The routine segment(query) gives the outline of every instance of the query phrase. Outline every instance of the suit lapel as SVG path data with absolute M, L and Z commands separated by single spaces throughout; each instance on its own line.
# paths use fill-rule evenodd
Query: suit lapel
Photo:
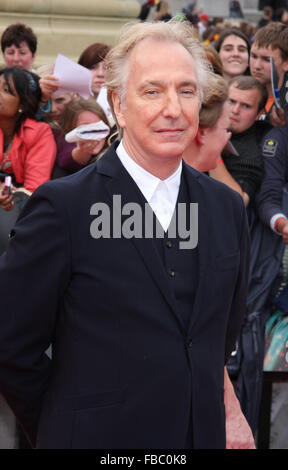
M 151 276 L 158 287 L 165 300 L 175 316 L 181 328 L 185 334 L 183 321 L 179 312 L 170 284 L 169 280 L 162 261 L 156 248 L 153 240 L 148 238 L 131 238 L 131 243 L 133 244 Z M 107 153 L 100 159 L 97 165 L 98 173 L 111 177 L 107 181 L 106 187 L 110 198 L 112 208 L 113 195 L 121 195 L 121 207 L 128 203 L 135 202 L 140 203 L 135 184 L 131 177 L 125 169 L 117 156 L 112 146 Z
M 183 171 L 187 182 L 190 199 L 191 202 L 198 203 L 198 260 L 199 272 L 197 289 L 193 309 L 190 320 L 188 332 L 190 333 L 196 321 L 198 316 L 201 312 L 201 308 L 203 297 L 205 294 L 205 285 L 207 270 L 207 265 L 209 261 L 209 239 L 208 239 L 210 230 L 209 225 L 209 215 L 207 211 L 207 202 L 205 198 L 205 193 L 199 179 L 200 174 L 183 162 Z

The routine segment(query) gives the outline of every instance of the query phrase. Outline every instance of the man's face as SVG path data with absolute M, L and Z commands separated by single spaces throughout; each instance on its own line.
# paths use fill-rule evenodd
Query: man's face
M 113 95 L 114 107 L 119 125 L 124 129 L 123 143 L 130 156 L 148 171 L 153 173 L 154 169 L 166 163 L 179 160 L 191 140 L 195 137 L 198 127 L 200 101 L 194 60 L 181 44 L 145 39 L 135 46 L 128 60 L 128 74 L 124 104 L 115 92 Z
M 285 72 L 287 72 L 288 70 L 288 60 L 284 60 L 282 57 L 280 49 L 277 48 L 272 51 L 273 59 L 279 78 L 278 88 L 280 89 L 282 85 Z
M 238 89 L 232 84 L 229 88 L 229 95 L 228 99 L 229 111 L 229 119 L 230 123 L 229 128 L 233 133 L 240 133 L 250 128 L 261 113 L 261 110 L 258 111 L 259 103 L 261 99 L 261 95 L 259 89 L 242 90 Z
M 271 72 L 270 59 L 272 52 L 271 46 L 265 47 L 258 47 L 257 45 L 253 44 L 251 48 L 250 61 L 250 67 L 251 75 L 255 78 L 261 83 L 266 86 L 271 84 Z

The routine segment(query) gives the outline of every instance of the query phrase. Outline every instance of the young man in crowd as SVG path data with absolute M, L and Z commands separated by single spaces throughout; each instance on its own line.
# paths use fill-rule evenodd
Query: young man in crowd
M 272 23 L 257 30 L 254 37 L 253 43 L 251 47 L 250 60 L 250 74 L 266 87 L 268 97 L 265 104 L 264 113 L 260 118 L 265 118 L 270 112 L 274 102 L 271 79 L 271 68 L 270 59 L 272 56 L 274 46 L 277 42 L 280 32 L 286 27 L 281 23 Z M 279 125 L 278 121 L 276 124 Z
M 242 189 L 244 202 L 246 207 L 254 197 L 261 184 L 264 173 L 260 145 L 262 139 L 265 134 L 272 127 L 264 121 L 257 121 L 263 111 L 267 98 L 267 94 L 266 90 L 260 82 L 254 78 L 249 76 L 240 76 L 233 79 L 229 82 L 228 104 L 229 106 L 229 129 L 232 133 L 231 141 L 239 155 L 226 155 L 218 164 L 216 170 L 210 172 L 211 176 L 225 183 L 225 180 L 221 178 L 221 165 L 225 165 L 230 174 Z
M 287 215 L 283 211 L 283 190 L 288 181 L 288 123 L 284 126 L 273 128 L 267 135 L 262 145 L 262 152 L 265 169 L 265 176 L 261 188 L 257 197 L 257 205 L 260 218 L 266 225 L 270 226 L 273 231 L 281 235 L 285 243 L 288 243 L 288 224 Z M 288 27 L 285 27 L 279 35 L 277 43 L 273 46 L 273 58 L 279 77 L 279 88 L 282 87 L 281 96 L 283 95 L 283 106 L 287 108 L 287 103 L 285 103 L 285 98 L 287 91 L 285 86 L 288 69 Z

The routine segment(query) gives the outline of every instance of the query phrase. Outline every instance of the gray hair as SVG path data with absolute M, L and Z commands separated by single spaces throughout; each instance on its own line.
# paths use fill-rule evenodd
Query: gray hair
M 210 79 L 213 80 L 213 75 L 212 68 L 200 43 L 190 23 L 176 21 L 172 19 L 168 22 L 144 23 L 128 24 L 123 28 L 116 46 L 112 48 L 105 58 L 106 70 L 106 83 L 108 94 L 108 99 L 113 113 L 113 106 L 111 96 L 115 90 L 118 94 L 122 103 L 124 103 L 129 70 L 129 63 L 128 59 L 131 52 L 138 43 L 147 38 L 162 41 L 172 42 L 181 44 L 189 53 L 195 61 L 195 68 L 200 96 L 200 101 L 206 100 L 211 93 L 210 86 Z

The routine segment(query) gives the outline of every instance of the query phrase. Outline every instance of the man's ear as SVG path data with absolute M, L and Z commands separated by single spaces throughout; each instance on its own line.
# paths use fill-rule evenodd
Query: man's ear
M 199 127 L 195 138 L 198 145 L 204 145 L 205 143 L 205 129 Z
M 286 72 L 288 71 L 288 60 L 286 60 L 282 62 L 281 66 L 283 71 Z
M 119 96 L 117 92 L 115 91 L 113 91 L 111 96 L 113 105 L 114 112 L 118 123 L 121 128 L 125 128 L 126 127 L 126 123 L 125 118 L 123 112 L 123 105 Z

